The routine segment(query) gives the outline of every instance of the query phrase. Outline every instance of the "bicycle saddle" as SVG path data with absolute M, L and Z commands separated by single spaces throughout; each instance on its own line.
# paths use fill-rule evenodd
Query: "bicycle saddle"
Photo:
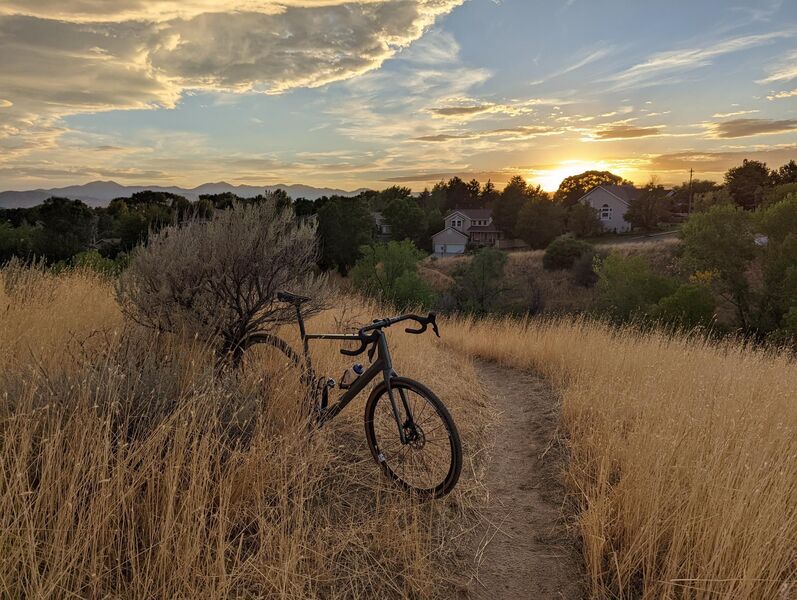
M 307 302 L 311 300 L 311 298 L 283 291 L 279 291 L 276 295 L 277 301 L 284 302 L 299 305 L 303 303 Z

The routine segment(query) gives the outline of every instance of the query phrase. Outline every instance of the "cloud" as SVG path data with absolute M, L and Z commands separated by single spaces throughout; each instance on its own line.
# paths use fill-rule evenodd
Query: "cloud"
M 593 139 L 602 141 L 640 138 L 660 135 L 661 131 L 660 127 L 638 127 L 631 125 L 615 125 L 602 130 L 598 130 L 592 133 Z
M 479 105 L 475 106 L 457 106 L 434 108 L 429 109 L 429 112 L 442 116 L 455 116 L 470 115 L 482 113 L 489 111 L 493 108 L 493 105 Z
M 739 116 L 748 114 L 752 114 L 760 112 L 760 111 L 756 109 L 754 110 L 742 110 L 733 112 L 723 113 L 715 113 L 712 118 L 727 118 L 735 116 Z
M 797 146 L 791 145 L 762 148 L 755 148 L 732 151 L 685 151 L 663 154 L 655 156 L 650 159 L 649 166 L 652 170 L 664 172 L 669 171 L 687 173 L 692 167 L 698 172 L 721 173 L 732 167 L 741 163 L 744 158 L 763 161 L 774 165 L 786 163 L 797 154 Z
M 526 140 L 545 135 L 554 135 L 562 133 L 562 130 L 545 126 L 516 126 L 516 127 L 456 133 L 441 133 L 421 136 L 413 138 L 409 141 L 415 141 L 437 143 L 442 143 L 452 141 L 481 139 L 495 137 L 512 140 Z
M 517 173 L 506 171 L 489 171 L 473 169 L 458 170 L 435 172 L 415 172 L 383 178 L 382 181 L 395 183 L 435 183 L 439 181 L 458 177 L 466 181 L 476 179 L 482 182 L 489 180 L 498 184 L 508 182 L 512 176 Z
M 484 102 L 475 101 L 471 99 L 455 99 L 448 105 L 429 108 L 428 112 L 436 116 L 461 120 L 484 115 L 496 115 L 519 116 L 530 114 L 534 112 L 534 107 L 548 105 L 562 105 L 572 103 L 568 100 L 552 98 L 531 98 L 523 100 L 515 100 L 502 103 Z
M 662 52 L 651 55 L 648 59 L 608 78 L 608 81 L 614 82 L 617 89 L 673 81 L 674 74 L 695 69 L 709 65 L 718 57 L 767 44 L 779 39 L 795 36 L 795 30 L 783 30 L 763 34 L 743 36 L 724 40 L 703 48 L 696 48 Z
M 797 96 L 797 88 L 789 91 L 784 91 L 778 92 L 768 96 L 767 97 L 768 100 L 785 99 Z
M 17 156 L 36 148 L 52 148 L 65 130 L 60 118 L 72 114 L 122 109 L 173 108 L 187 90 L 278 93 L 299 87 L 315 87 L 352 78 L 380 67 L 383 62 L 422 36 L 435 20 L 465 0 L 398 0 L 391 2 L 360 0 L 346 3 L 329 0 L 238 0 L 234 1 L 200 0 L 73 0 L 4 0 L 0 6 L 0 56 L 14 59 L 0 61 L 0 88 L 3 100 L 0 109 L 0 154 L 6 162 L 12 153 Z
M 781 81 L 788 81 L 797 78 L 797 49 L 787 54 L 785 58 L 780 61 L 773 69 L 771 69 L 768 76 L 758 81 L 757 83 L 769 83 Z
M 474 136 L 467 134 L 437 134 L 435 135 L 430 135 L 413 138 L 413 141 L 430 142 L 435 143 L 446 142 L 456 140 L 469 139 Z
M 711 124 L 709 126 L 713 133 L 714 137 L 726 139 L 786 133 L 797 130 L 797 119 L 782 120 L 760 119 L 736 119 L 734 120 Z

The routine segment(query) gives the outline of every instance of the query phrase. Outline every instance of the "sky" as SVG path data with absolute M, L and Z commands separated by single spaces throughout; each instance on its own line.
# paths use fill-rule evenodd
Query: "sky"
M 749 157 L 777 166 L 797 157 L 797 0 L 667 0 L 112 0 L 1 0 L 0 5 L 0 189 L 32 189 L 107 180 L 123 183 L 195 186 L 212 180 L 251 185 L 302 184 L 350 189 L 405 185 L 417 190 L 454 175 L 502 184 L 515 174 L 553 191 L 564 177 L 590 169 L 607 169 L 643 185 L 652 178 L 674 185 L 694 176 L 721 180 L 723 171 Z

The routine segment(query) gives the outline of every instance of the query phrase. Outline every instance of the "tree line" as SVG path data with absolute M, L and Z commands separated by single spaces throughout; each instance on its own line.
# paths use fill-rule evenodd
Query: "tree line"
M 377 241 L 373 213 L 381 213 L 390 230 L 391 241 L 408 240 L 423 253 L 432 251 L 432 236 L 444 227 L 444 215 L 454 209 L 491 208 L 496 227 L 507 237 L 520 239 L 532 248 L 544 248 L 566 232 L 583 239 L 600 234 L 601 226 L 595 211 L 577 201 L 596 185 L 623 185 L 631 182 L 607 171 L 590 171 L 564 179 L 556 193 L 549 194 L 516 175 L 500 192 L 492 182 L 465 181 L 455 176 L 415 195 L 408 187 L 393 186 L 381 191 L 365 191 L 353 197 L 331 196 L 312 201 L 304 198 L 291 199 L 282 189 L 253 198 L 242 198 L 230 193 L 201 196 L 194 202 L 173 193 L 145 191 L 113 200 L 107 207 L 91 208 L 81 201 L 54 197 L 31 209 L 0 209 L 0 264 L 13 256 L 42 259 L 49 264 L 74 263 L 88 260 L 106 264 L 123 263 L 130 251 L 164 227 L 192 219 L 209 219 L 214 212 L 240 204 L 256 204 L 273 199 L 279 206 L 292 207 L 297 219 L 316 219 L 320 247 L 319 268 L 336 269 L 345 275 L 364 255 L 363 249 Z M 679 214 L 704 211 L 715 205 L 736 206 L 749 210 L 767 206 L 797 191 L 797 165 L 794 160 L 772 171 L 762 162 L 746 160 L 739 166 L 729 169 L 722 184 L 704 180 L 687 181 L 670 191 L 652 181 L 632 203 L 626 217 L 635 227 L 648 232 L 678 218 Z

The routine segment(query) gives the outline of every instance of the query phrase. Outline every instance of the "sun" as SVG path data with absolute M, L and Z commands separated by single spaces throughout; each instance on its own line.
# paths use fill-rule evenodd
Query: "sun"
M 625 177 L 624 169 L 613 163 L 604 161 L 569 160 L 565 161 L 561 161 L 558 166 L 548 169 L 530 170 L 526 176 L 527 183 L 534 185 L 540 185 L 544 191 L 551 192 L 555 192 L 563 180 L 568 177 L 592 170 L 605 171 L 611 171 L 612 173 Z

